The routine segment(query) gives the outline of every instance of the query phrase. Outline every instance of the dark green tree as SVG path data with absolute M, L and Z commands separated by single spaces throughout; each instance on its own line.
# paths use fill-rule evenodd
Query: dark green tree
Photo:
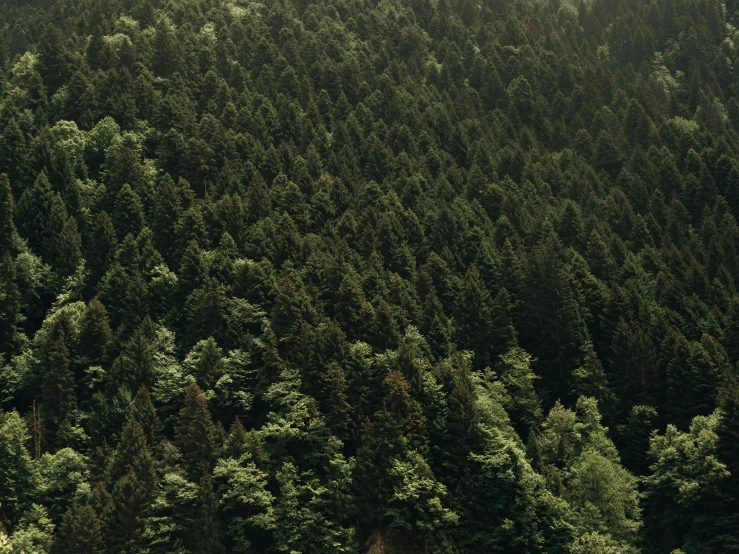
M 210 413 L 204 393 L 197 385 L 193 384 L 188 387 L 185 393 L 184 405 L 180 412 L 178 421 L 175 427 L 175 443 L 181 451 L 185 468 L 191 478 L 198 480 L 207 472 L 211 471 L 215 464 L 220 446 L 218 434 Z

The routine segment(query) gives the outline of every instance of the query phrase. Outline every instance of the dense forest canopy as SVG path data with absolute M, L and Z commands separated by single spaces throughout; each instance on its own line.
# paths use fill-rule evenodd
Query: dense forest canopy
M 194 0 L 4 0 L 0 6 L 0 553 L 471 553 L 739 553 L 739 69 L 739 5 L 736 0 Z

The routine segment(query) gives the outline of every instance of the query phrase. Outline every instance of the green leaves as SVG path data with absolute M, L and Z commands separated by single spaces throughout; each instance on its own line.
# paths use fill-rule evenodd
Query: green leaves
M 29 439 L 27 429 L 17 410 L 0 414 L 0 488 L 3 492 L 3 499 L 0 508 L 0 521 L 11 530 L 20 522 L 20 518 L 31 505 L 32 499 L 36 496 L 39 478 L 36 467 L 25 446 Z
M 213 472 L 214 478 L 220 483 L 219 492 L 221 506 L 228 517 L 226 530 L 235 552 L 248 553 L 253 552 L 250 531 L 265 531 L 274 528 L 276 522 L 273 509 L 274 497 L 266 488 L 268 474 L 258 469 L 248 454 L 237 460 L 233 458 L 219 460 Z
M 715 513 L 724 497 L 724 488 L 730 476 L 725 464 L 716 457 L 719 438 L 717 432 L 721 413 L 717 411 L 709 416 L 699 416 L 693 419 L 689 431 L 683 432 L 669 424 L 664 434 L 654 434 L 650 442 L 649 454 L 652 461 L 652 473 L 646 480 L 646 505 L 656 527 L 650 528 L 650 538 L 658 547 L 670 549 L 702 543 L 715 533 Z
M 444 505 L 444 500 L 447 495 L 446 487 L 437 481 L 424 459 L 416 451 L 410 451 L 404 460 L 394 460 L 389 473 L 396 483 L 386 514 L 389 519 L 391 526 L 406 530 L 416 530 L 423 533 L 434 534 L 456 524 L 459 518 L 454 512 Z
M 478 553 L 732 551 L 739 535 L 739 457 L 733 370 L 739 355 L 739 126 L 735 0 L 624 2 L 396 2 L 244 2 L 122 0 L 118 2 L 0 2 L 0 415 L 0 519 L 17 550 L 71 552 L 311 552 Z M 644 498 L 627 468 L 644 479 Z

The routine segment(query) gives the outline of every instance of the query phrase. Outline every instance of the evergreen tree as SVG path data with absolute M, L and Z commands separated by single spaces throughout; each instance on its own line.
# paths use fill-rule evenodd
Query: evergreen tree
M 79 351 L 82 363 L 88 365 L 104 365 L 108 362 L 113 339 L 113 335 L 105 306 L 97 299 L 92 299 L 87 305 L 80 321 Z
M 27 428 L 20 415 L 16 410 L 0 414 L 0 447 L 4 455 L 0 458 L 0 486 L 2 487 L 4 500 L 0 506 L 1 521 L 11 529 L 18 523 L 23 513 L 30 508 L 35 496 L 39 479 L 36 467 L 26 447 L 29 439 Z
M 90 236 L 87 251 L 87 257 L 91 274 L 91 280 L 96 283 L 105 273 L 114 260 L 118 244 L 112 221 L 106 212 L 102 211 L 97 216 L 93 225 L 91 237 Z
M 146 537 L 148 502 L 149 491 L 146 491 L 144 484 L 139 480 L 132 469 L 115 483 L 112 493 L 112 516 L 109 528 L 109 541 L 114 551 L 128 553 L 139 552 L 146 548 L 147 541 Z
M 73 424 L 77 406 L 76 387 L 69 357 L 64 331 L 59 331 L 58 337 L 52 346 L 49 355 L 48 367 L 43 384 L 44 415 L 48 425 L 48 429 L 46 439 L 49 444 L 59 446 L 65 439 L 64 434 L 68 432 Z
M 136 236 L 143 228 L 145 219 L 143 206 L 139 197 L 132 189 L 130 185 L 126 182 L 121 188 L 117 195 L 115 202 L 115 207 L 113 213 L 113 220 L 117 235 L 120 237 L 124 237 L 129 234 Z
M 226 551 L 221 542 L 220 522 L 218 516 L 218 499 L 214 492 L 212 479 L 209 474 L 205 473 L 199 483 L 195 514 L 192 514 L 193 525 L 188 534 L 192 537 L 186 541 L 191 552 L 201 552 L 205 554 L 220 554 Z
M 19 233 L 27 240 L 29 245 L 35 253 L 40 254 L 45 251 L 45 245 L 51 238 L 47 231 L 47 227 L 53 205 L 54 195 L 46 173 L 42 171 L 36 179 L 32 187 L 25 190 L 19 199 L 16 211 L 16 220 Z
M 0 252 L 8 251 L 13 252 L 16 247 L 16 230 L 14 221 L 15 215 L 15 204 L 9 180 L 7 174 L 0 174 Z
M 8 353 L 12 352 L 16 337 L 17 327 L 20 318 L 21 300 L 20 292 L 16 281 L 15 266 L 14 262 L 8 250 L 3 253 L 2 261 L 0 261 L 0 352 Z
M 155 451 L 159 448 L 159 436 L 161 424 L 158 417 L 156 410 L 152 402 L 150 393 L 143 385 L 137 392 L 131 404 L 131 419 L 140 425 L 148 447 L 150 450 Z
M 467 273 L 458 311 L 462 322 L 460 337 L 464 346 L 476 353 L 475 366 L 481 368 L 490 365 L 491 361 L 489 352 L 490 340 L 489 330 L 494 308 L 494 304 L 489 292 L 480 278 L 480 274 L 475 267 L 471 265 Z
M 184 405 L 180 412 L 178 421 L 175 427 L 175 443 L 182 453 L 184 465 L 190 477 L 198 481 L 205 473 L 211 471 L 214 466 L 218 454 L 219 444 L 218 435 L 207 406 L 207 402 L 202 390 L 194 384 L 189 386 L 185 393 Z
M 86 554 L 102 554 L 105 550 L 105 544 L 103 538 L 103 531 L 100 520 L 92 507 L 88 504 L 81 506 L 73 504 L 65 515 L 52 549 L 53 554 L 71 554 L 75 553 Z

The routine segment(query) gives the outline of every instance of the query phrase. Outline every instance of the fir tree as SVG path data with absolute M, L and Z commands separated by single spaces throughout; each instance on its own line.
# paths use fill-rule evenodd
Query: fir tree
M 53 554 L 101 554 L 105 552 L 105 545 L 103 537 L 103 531 L 100 520 L 95 511 L 89 504 L 80 506 L 74 503 L 65 515 L 52 549 Z
M 7 174 L 0 174 L 0 252 L 8 251 L 13 252 L 16 247 L 16 230 L 14 221 L 15 215 L 15 204 L 9 180 Z
M 58 337 L 52 346 L 49 355 L 48 368 L 44 379 L 43 388 L 44 410 L 45 418 L 49 425 L 46 438 L 48 443 L 57 446 L 64 443 L 64 434 L 73 425 L 77 404 L 74 376 L 71 367 L 64 331 L 59 331 Z
M 16 280 L 15 265 L 9 251 L 5 250 L 0 263 L 0 352 L 12 353 L 16 337 L 17 325 L 19 323 L 21 304 L 21 297 Z
M 186 390 L 183 408 L 180 410 L 179 419 L 175 427 L 175 443 L 182 453 L 184 464 L 190 476 L 198 481 L 204 473 L 211 471 L 214 466 L 219 447 L 217 432 L 211 418 L 203 392 L 197 385 L 193 384 Z

